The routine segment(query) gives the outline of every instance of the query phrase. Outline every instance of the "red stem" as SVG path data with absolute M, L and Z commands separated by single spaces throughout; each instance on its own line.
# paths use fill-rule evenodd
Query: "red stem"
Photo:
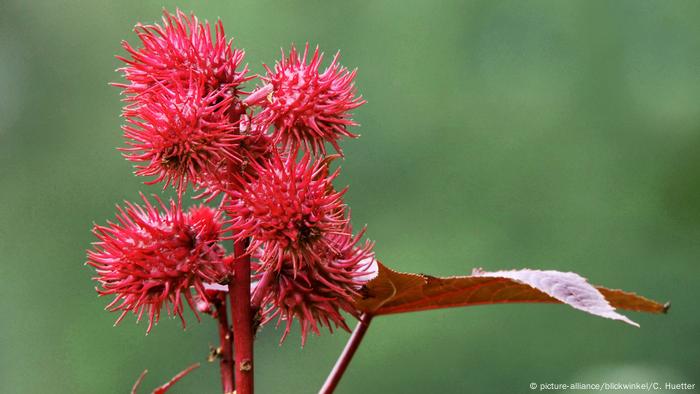
M 221 375 L 223 394 L 230 394 L 234 392 L 233 356 L 232 340 L 231 329 L 229 325 L 226 298 L 225 296 L 214 303 L 216 309 L 220 346 L 220 351 L 219 355 L 220 363 L 220 373 Z
M 139 376 L 135 383 L 134 384 L 130 393 L 131 394 L 137 394 L 137 392 L 147 373 L 148 373 L 148 369 L 145 369 Z
M 234 370 L 236 385 L 236 394 L 253 394 L 254 387 L 253 358 L 253 323 L 251 307 L 251 272 L 250 255 L 245 253 L 248 241 L 235 242 L 234 251 L 236 258 L 234 265 L 234 278 L 229 284 L 229 292 L 231 299 L 235 354 Z
M 187 375 L 192 371 L 197 368 L 201 365 L 199 363 L 195 363 L 184 370 L 180 372 L 176 375 L 169 381 L 164 384 L 165 385 L 160 386 L 153 391 L 152 394 L 164 394 L 175 384 Z
M 258 282 L 254 291 L 253 291 L 251 303 L 254 313 L 262 307 L 263 298 L 270 283 L 270 281 L 274 274 L 270 269 L 264 273 L 262 277 Z
M 266 98 L 273 90 L 272 84 L 266 84 L 251 93 L 243 102 L 247 106 L 251 106 L 256 104 Z
M 318 394 L 332 394 L 338 384 L 359 346 L 367 330 L 372 319 L 372 315 L 363 314 L 360 319 L 336 364 Z

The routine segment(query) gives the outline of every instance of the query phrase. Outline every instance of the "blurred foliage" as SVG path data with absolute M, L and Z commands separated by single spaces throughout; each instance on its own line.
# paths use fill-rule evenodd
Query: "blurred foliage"
M 581 314 L 562 306 L 521 305 L 447 310 L 378 318 L 337 392 L 344 393 L 497 393 L 529 391 L 529 383 L 656 378 L 700 383 L 700 322 L 695 281 L 700 274 L 700 1 L 675 1 L 299 1 L 140 2 L 3 0 L 0 15 L 0 186 L 0 390 L 4 393 L 125 393 L 144 367 L 151 371 L 143 387 L 155 387 L 192 362 L 204 361 L 216 327 L 206 319 L 199 325 L 192 317 L 184 334 L 176 321 L 164 320 L 149 336 L 128 317 L 119 328 L 111 328 L 116 315 L 101 311 L 108 300 L 97 298 L 83 256 L 92 241 L 90 226 L 113 217 L 115 202 L 137 199 L 138 191 L 159 192 L 159 188 L 142 186 L 114 147 L 121 145 L 118 90 L 106 84 L 117 79 L 119 40 L 135 40 L 130 28 L 137 22 L 155 22 L 163 7 L 180 7 L 212 21 L 220 17 L 256 73 L 279 57 L 279 48 L 311 41 L 329 53 L 341 49 L 343 65 L 359 67 L 358 86 L 369 102 L 355 113 L 363 138 L 343 144 L 346 155 L 339 185 L 351 184 L 347 197 L 356 227 L 366 223 L 380 259 L 394 269 L 438 275 L 465 274 L 477 265 L 489 270 L 530 267 L 578 271 L 595 283 L 627 289 L 674 303 L 670 316 L 633 315 L 641 329 Z M 258 338 L 256 371 L 259 393 L 309 393 L 317 391 L 348 336 L 344 333 L 313 338 L 303 350 L 293 336 L 279 348 L 279 333 L 270 325 Z M 217 366 L 205 365 L 175 387 L 174 393 L 219 392 Z

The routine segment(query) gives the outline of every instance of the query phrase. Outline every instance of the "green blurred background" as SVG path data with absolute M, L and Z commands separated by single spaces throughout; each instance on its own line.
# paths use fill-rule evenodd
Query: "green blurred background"
M 631 290 L 675 305 L 668 316 L 630 314 L 642 329 L 576 312 L 563 306 L 519 305 L 445 310 L 377 318 L 337 392 L 342 393 L 526 393 L 531 382 L 573 383 L 670 381 L 700 384 L 700 318 L 697 301 L 700 241 L 700 1 L 295 1 L 139 2 L 4 0 L 0 1 L 0 393 L 126 393 L 144 367 L 151 371 L 143 388 L 153 388 L 196 360 L 205 365 L 175 387 L 174 393 L 219 393 L 218 367 L 205 362 L 208 344 L 215 342 L 215 326 L 207 320 L 182 332 L 177 321 L 164 320 L 150 336 L 129 316 L 119 328 L 111 327 L 116 315 L 102 311 L 108 300 L 96 297 L 91 270 L 83 266 L 92 224 L 113 218 L 115 202 L 138 199 L 138 190 L 159 191 L 142 185 L 114 147 L 121 146 L 118 90 L 106 84 L 116 79 L 121 39 L 134 40 L 133 24 L 156 21 L 163 6 L 196 12 L 203 20 L 221 18 L 255 72 L 278 58 L 280 48 L 311 41 L 330 53 L 341 49 L 343 65 L 360 68 L 356 84 L 369 103 L 355 112 L 363 138 L 344 143 L 346 158 L 338 185 L 351 184 L 347 197 L 356 227 L 367 223 L 379 258 L 394 269 L 440 275 L 467 274 L 474 266 L 491 270 L 528 267 L 578 271 L 594 283 Z M 303 350 L 294 335 L 279 348 L 280 332 L 269 326 L 261 333 L 257 347 L 256 374 L 259 393 L 316 393 L 349 335 L 344 332 L 312 338 Z

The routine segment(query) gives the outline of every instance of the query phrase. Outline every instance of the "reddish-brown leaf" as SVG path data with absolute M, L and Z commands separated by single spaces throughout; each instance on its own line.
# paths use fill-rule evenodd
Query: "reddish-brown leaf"
M 601 286 L 597 286 L 598 291 L 600 291 L 612 307 L 632 311 L 654 313 L 667 313 L 670 308 L 670 302 L 663 304 L 646 298 L 637 294 L 617 289 L 609 289 Z
M 362 296 L 356 299 L 356 307 L 361 311 L 373 316 L 454 307 L 506 303 L 563 303 L 580 310 L 599 316 L 622 321 L 637 326 L 637 324 L 615 311 L 615 308 L 654 313 L 661 313 L 667 310 L 667 306 L 632 293 L 592 286 L 582 277 L 575 273 L 552 271 L 524 270 L 489 272 L 475 270 L 471 276 L 463 276 L 439 278 L 421 274 L 400 273 L 392 270 L 379 263 L 377 276 L 363 287 Z

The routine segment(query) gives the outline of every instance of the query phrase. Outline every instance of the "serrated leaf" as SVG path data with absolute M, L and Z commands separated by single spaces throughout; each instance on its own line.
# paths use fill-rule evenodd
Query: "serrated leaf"
M 355 300 L 356 307 L 361 311 L 372 316 L 465 306 L 508 303 L 562 303 L 594 315 L 622 321 L 637 326 L 635 322 L 616 312 L 615 308 L 654 313 L 661 313 L 667 310 L 667 306 L 632 293 L 592 286 L 580 275 L 569 272 L 530 270 L 521 270 L 490 272 L 475 270 L 471 276 L 462 276 L 439 278 L 423 274 L 400 273 L 392 270 L 378 262 L 377 275 L 362 288 L 362 296 Z

